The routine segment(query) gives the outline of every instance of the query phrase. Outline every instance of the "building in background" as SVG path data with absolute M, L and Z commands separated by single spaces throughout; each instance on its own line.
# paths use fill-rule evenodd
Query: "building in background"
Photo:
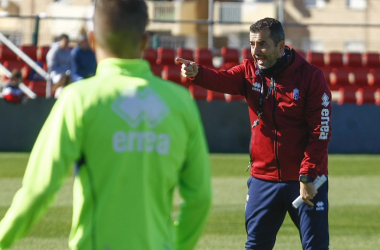
M 213 32 L 214 36 L 214 48 L 220 48 L 226 46 L 240 49 L 249 46 L 249 25 L 262 18 L 269 17 L 283 19 L 287 37 L 286 42 L 298 50 L 327 52 L 331 51 L 350 52 L 380 51 L 377 45 L 380 41 L 380 16 L 377 11 L 380 7 L 380 1 L 376 0 L 255 0 L 231 1 L 215 1 L 213 14 L 214 18 Z M 83 29 L 87 28 L 86 20 L 93 7 L 93 0 L 0 0 L 0 16 L 11 15 L 18 15 L 24 18 L 0 17 L 0 31 L 17 44 L 31 44 L 38 38 L 38 45 L 48 45 L 60 34 L 67 33 L 74 42 Z M 185 47 L 193 49 L 208 46 L 208 0 L 181 0 L 179 1 L 147 1 L 151 20 L 147 29 L 153 34 L 150 43 L 151 47 Z M 36 26 L 36 16 L 41 18 Z M 58 19 L 49 19 L 54 17 Z

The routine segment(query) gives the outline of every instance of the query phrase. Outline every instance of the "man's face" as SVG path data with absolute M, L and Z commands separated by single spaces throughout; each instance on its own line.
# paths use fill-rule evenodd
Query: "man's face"
M 257 64 L 260 69 L 267 69 L 274 65 L 284 52 L 284 41 L 281 41 L 276 45 L 270 36 L 270 32 L 269 28 L 264 28 L 258 33 L 254 33 L 250 32 L 251 53 Z
M 22 82 L 22 78 L 21 74 L 19 75 L 13 76 L 11 80 L 11 86 L 16 87 L 18 87 L 21 82 Z
M 81 49 L 86 50 L 90 49 L 89 43 L 87 39 L 81 39 L 83 40 L 79 41 L 78 45 L 79 45 Z
M 68 47 L 69 41 L 68 39 L 64 38 L 62 38 L 59 42 L 60 47 L 63 51 L 64 50 Z

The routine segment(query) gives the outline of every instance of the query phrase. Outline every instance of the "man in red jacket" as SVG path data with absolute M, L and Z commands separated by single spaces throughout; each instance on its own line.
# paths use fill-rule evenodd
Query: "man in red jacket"
M 250 147 L 251 166 L 245 215 L 247 235 L 246 249 L 265 250 L 272 249 L 275 243 L 276 235 L 281 226 L 287 211 L 300 232 L 303 250 L 324 250 L 329 248 L 327 181 L 317 191 L 312 181 L 319 176 L 328 174 L 328 145 L 331 133 L 331 93 L 321 70 L 305 61 L 295 50 L 285 44 L 285 32 L 280 22 L 271 18 L 265 18 L 250 26 L 251 51 L 254 61 L 246 60 L 240 65 L 226 71 L 219 71 L 205 68 L 193 62 L 180 58 L 176 60 L 182 63 L 182 75 L 191 79 L 193 83 L 210 90 L 236 95 L 244 95 L 248 104 L 252 135 Z M 305 203 L 297 209 L 292 207 L 292 203 L 300 194 Z

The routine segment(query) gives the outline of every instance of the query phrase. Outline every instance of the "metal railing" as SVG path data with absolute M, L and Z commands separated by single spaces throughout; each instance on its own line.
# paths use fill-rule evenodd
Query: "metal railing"
M 22 51 L 13 43 L 0 32 L 0 41 L 4 44 L 10 49 L 18 56 L 28 65 L 33 69 L 47 81 L 46 88 L 46 97 L 50 99 L 51 93 L 51 83 L 49 74 L 28 56 Z M 5 68 L 2 64 L 2 68 L 5 72 L 8 78 L 9 76 L 10 78 L 10 72 L 6 70 L 3 69 Z

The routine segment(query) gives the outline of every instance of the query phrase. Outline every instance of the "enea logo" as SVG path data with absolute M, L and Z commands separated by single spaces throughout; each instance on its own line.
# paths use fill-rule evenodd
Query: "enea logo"
M 146 87 L 145 89 L 141 90 L 134 86 L 130 86 L 123 90 L 123 91 L 115 101 L 112 105 L 112 110 L 124 120 L 128 123 L 128 125 L 134 128 L 138 127 L 141 123 L 145 121 L 148 127 L 152 129 L 159 125 L 166 117 L 170 112 L 169 108 L 161 97 L 154 89 L 150 87 Z
M 319 211 L 323 211 L 324 209 L 324 203 L 321 201 L 320 201 L 316 203 L 316 210 Z
M 261 90 L 261 83 L 257 82 L 254 82 L 252 89 L 253 90 L 260 92 Z
M 131 86 L 126 88 L 115 101 L 112 105 L 112 110 L 130 125 L 130 127 L 135 128 L 139 126 L 142 122 L 146 122 L 148 128 L 152 129 L 158 126 L 166 117 L 170 113 L 167 105 L 157 92 L 150 87 L 140 90 L 136 87 Z M 162 155 L 167 155 L 170 150 L 170 135 L 165 133 L 158 134 L 152 131 L 146 130 L 142 131 L 116 131 L 113 135 L 112 142 L 114 151 L 118 153 L 131 152 L 137 152 L 156 153 Z
M 322 97 L 322 104 L 325 108 L 326 107 L 330 104 L 329 99 L 329 97 L 325 92 Z
M 294 100 L 298 100 L 299 98 L 299 89 L 297 88 L 296 87 L 293 91 L 293 98 Z

